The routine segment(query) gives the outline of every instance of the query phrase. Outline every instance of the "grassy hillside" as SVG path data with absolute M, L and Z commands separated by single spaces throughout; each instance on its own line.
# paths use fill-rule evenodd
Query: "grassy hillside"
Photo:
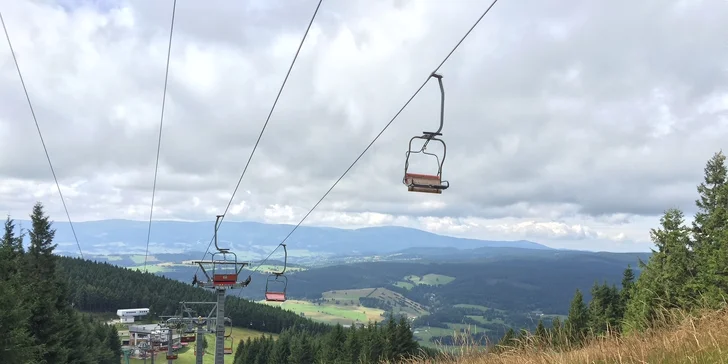
M 667 325 L 641 334 L 622 338 L 616 337 L 605 337 L 593 340 L 582 348 L 571 350 L 559 351 L 542 347 L 534 342 L 529 342 L 524 348 L 508 350 L 501 353 L 482 353 L 483 348 L 473 345 L 465 348 L 461 356 L 446 356 L 437 360 L 410 360 L 411 364 L 439 363 L 446 364 L 523 364 L 527 363 L 552 364 L 568 364 L 597 363 L 601 364 L 654 363 L 677 364 L 685 363 L 706 364 L 728 363 L 728 309 L 695 315 L 689 315 L 679 312 L 673 312 L 667 320 Z
M 337 324 L 346 325 L 350 325 L 353 323 L 360 323 L 365 324 L 370 321 L 376 322 L 384 319 L 384 311 L 380 309 L 353 305 L 319 304 L 302 300 L 287 300 L 286 303 L 259 301 L 261 303 L 291 311 L 300 314 L 305 317 L 315 321 L 333 325 Z
M 265 335 L 261 332 L 239 328 L 233 328 L 232 334 L 233 344 L 233 354 L 225 355 L 225 363 L 232 363 L 240 340 L 244 341 L 249 338 L 253 339 Z M 174 364 L 194 364 L 196 359 L 194 352 L 194 347 L 195 343 L 191 343 L 177 352 L 179 356 Z M 214 363 L 215 338 L 213 334 L 205 334 L 206 338 L 208 342 L 208 346 L 203 357 L 203 363 L 210 364 Z M 155 358 L 155 362 L 160 363 L 166 363 L 166 352 L 159 352 Z M 130 358 L 130 364 L 143 364 L 145 360 Z M 271 334 L 265 334 L 269 336 L 277 337 L 279 335 Z M 147 363 L 151 363 L 151 358 L 147 358 Z

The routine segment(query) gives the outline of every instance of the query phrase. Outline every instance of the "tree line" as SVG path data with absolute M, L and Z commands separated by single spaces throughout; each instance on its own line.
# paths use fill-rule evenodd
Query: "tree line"
M 7 217 L 0 243 L 0 363 L 37 364 L 72 363 L 105 364 L 120 363 L 121 345 L 118 334 L 114 327 L 96 321 L 91 316 L 79 313 L 72 307 L 67 280 L 56 274 L 59 257 L 53 254 L 56 245 L 52 243 L 55 233 L 50 220 L 44 213 L 42 205 L 38 202 L 33 208 L 31 216 L 31 229 L 15 234 L 15 221 Z M 28 239 L 28 249 L 24 250 L 24 241 Z
M 728 169 L 725 155 L 720 151 L 713 155 L 704 168 L 704 180 L 697 186 L 698 198 L 695 203 L 697 211 L 691 224 L 686 224 L 684 214 L 681 209 L 673 207 L 666 210 L 660 220 L 660 226 L 650 230 L 651 239 L 655 246 L 647 262 L 639 261 L 640 276 L 636 279 L 633 270 L 628 266 L 624 272 L 621 287 L 595 283 L 591 290 L 592 299 L 587 304 L 581 291 L 577 290 L 572 300 L 567 319 L 562 323 L 556 319 L 548 329 L 540 322 L 535 332 L 509 330 L 498 344 L 498 348 L 517 346 L 526 343 L 559 347 L 579 345 L 594 337 L 607 334 L 616 335 L 641 332 L 661 325 L 666 311 L 677 310 L 688 312 L 704 309 L 719 309 L 725 307 L 725 299 L 728 295 Z
M 361 363 L 380 363 L 383 359 L 397 362 L 415 356 L 435 356 L 437 351 L 427 348 L 421 348 L 413 336 L 412 330 L 407 320 L 403 316 L 397 321 L 391 316 L 382 324 L 370 322 L 367 326 L 359 328 L 355 326 L 346 329 L 337 324 L 329 333 L 322 335 L 312 335 L 304 329 L 294 328 L 284 330 L 277 340 L 263 336 L 238 342 L 234 364 L 302 364 L 319 363 L 338 364 Z
M 69 287 L 69 296 L 76 308 L 83 311 L 105 313 L 114 312 L 118 309 L 143 307 L 151 309 L 149 318 L 158 318 L 158 316 L 180 314 L 180 301 L 213 302 L 217 299 L 213 292 L 162 276 L 118 267 L 105 262 L 93 262 L 79 258 L 59 257 L 59 272 L 66 280 Z M 259 304 L 243 299 L 228 294 L 225 305 L 225 315 L 231 319 L 234 326 L 247 328 L 270 333 L 280 333 L 283 329 L 297 325 L 306 327 L 309 331 L 323 333 L 330 329 L 327 325 L 313 321 L 277 307 Z M 207 315 L 202 306 L 197 314 Z

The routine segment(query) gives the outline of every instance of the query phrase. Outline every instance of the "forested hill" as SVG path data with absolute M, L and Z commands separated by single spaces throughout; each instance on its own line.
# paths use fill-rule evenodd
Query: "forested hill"
M 53 254 L 55 246 L 53 242 L 54 234 L 48 217 L 44 215 L 41 204 L 36 204 L 31 215 L 31 230 L 18 235 L 14 234 L 14 222 L 7 218 L 0 241 L 0 363 L 57 363 L 104 364 L 119 363 L 121 345 L 116 328 L 94 321 L 90 316 L 80 314 L 74 309 L 68 299 L 68 287 L 63 276 L 56 274 L 59 257 Z M 27 252 L 22 246 L 25 236 L 29 239 Z
M 67 278 L 70 289 L 70 299 L 79 310 L 90 312 L 114 312 L 118 309 L 144 307 L 149 307 L 151 316 L 172 315 L 179 312 L 179 301 L 192 301 L 203 302 L 216 300 L 213 292 L 161 276 L 118 267 L 105 263 L 99 263 L 77 258 L 59 257 L 59 269 L 63 276 Z M 233 325 L 271 333 L 280 333 L 283 329 L 296 326 L 305 328 L 309 331 L 321 333 L 330 330 L 327 325 L 313 322 L 294 313 L 280 308 L 256 303 L 228 295 L 226 302 L 226 316 L 232 319 Z

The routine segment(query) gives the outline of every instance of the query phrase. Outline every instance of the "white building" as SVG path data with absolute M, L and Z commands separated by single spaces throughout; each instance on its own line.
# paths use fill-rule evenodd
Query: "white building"
M 137 308 L 135 309 L 121 309 L 117 310 L 117 314 L 120 318 L 120 323 L 132 323 L 136 320 L 133 318 L 140 316 L 144 316 L 149 314 L 149 308 Z

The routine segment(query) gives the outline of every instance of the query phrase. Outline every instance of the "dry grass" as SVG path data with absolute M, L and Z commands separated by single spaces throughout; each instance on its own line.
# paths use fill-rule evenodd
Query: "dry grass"
M 476 345 L 466 346 L 460 354 L 443 354 L 442 358 L 435 360 L 426 360 L 422 359 L 409 361 L 410 364 L 428 364 L 432 363 L 455 364 L 556 364 L 597 363 L 601 364 L 614 363 L 660 363 L 675 364 L 690 363 L 709 364 L 728 363 L 728 310 L 706 311 L 691 315 L 678 311 L 672 311 L 663 313 L 659 326 L 640 334 L 618 337 L 613 335 L 593 339 L 584 346 L 571 350 L 558 351 L 539 344 L 531 338 L 522 348 L 506 349 L 500 353 L 483 353 L 483 347 Z

